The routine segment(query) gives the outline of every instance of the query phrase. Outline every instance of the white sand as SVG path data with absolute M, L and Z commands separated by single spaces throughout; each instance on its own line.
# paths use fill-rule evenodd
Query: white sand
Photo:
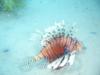
M 27 8 L 21 11 L 19 11 L 18 16 L 14 16 L 10 15 L 8 16 L 4 14 L 5 13 L 0 14 L 0 75 L 56 75 L 54 74 L 59 75 L 100 75 L 100 70 L 99 72 L 100 64 L 100 40 L 100 1 L 98 0 L 28 0 L 31 1 L 26 3 L 28 4 Z M 20 61 L 25 57 L 34 55 L 38 53 L 41 48 L 40 47 L 40 40 L 39 36 L 35 36 L 35 38 L 31 41 L 30 39 L 32 35 L 33 32 L 34 34 L 36 30 L 38 30 L 42 31 L 49 26 L 54 24 L 55 21 L 62 21 L 60 20 L 64 20 L 66 25 L 68 24 L 71 25 L 74 23 L 78 24 L 75 26 L 77 30 L 77 33 L 75 34 L 79 40 L 81 40 L 84 44 L 86 48 L 86 49 L 80 52 L 80 54 L 78 54 L 74 64 L 71 68 L 72 69 L 68 70 L 65 68 L 56 71 L 52 71 L 41 67 L 45 66 L 44 64 L 41 66 L 40 67 L 36 65 L 31 71 L 25 72 L 20 71 L 18 68 L 19 61 Z M 5 49 L 9 49 L 9 51 L 8 52 L 4 52 Z

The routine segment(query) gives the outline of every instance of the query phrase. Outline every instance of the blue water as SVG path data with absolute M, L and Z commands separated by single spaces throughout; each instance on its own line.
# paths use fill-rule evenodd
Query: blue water
M 26 2 L 27 6 L 23 9 L 18 11 L 18 12 L 13 14 L 5 13 L 0 13 L 0 75 L 44 75 L 88 75 L 100 75 L 100 70 L 99 72 L 100 64 L 100 40 L 100 1 L 98 0 L 27 0 Z M 24 58 L 29 56 L 33 56 L 37 54 L 40 50 L 41 48 L 40 43 L 40 39 L 38 35 L 37 36 L 37 31 L 41 31 L 42 32 L 48 27 L 54 25 L 54 22 L 57 21 L 57 22 L 61 21 L 64 20 L 66 25 L 71 25 L 76 24 L 75 28 L 77 28 L 77 30 L 76 37 L 80 40 L 81 40 L 84 45 L 84 49 L 78 54 L 74 65 L 70 68 L 72 69 L 68 70 L 65 68 L 57 71 L 53 71 L 49 70 L 46 68 L 42 67 L 43 63 L 40 67 L 36 65 L 31 71 L 24 72 L 19 70 L 18 66 L 20 61 Z M 33 37 L 33 40 L 30 39 Z

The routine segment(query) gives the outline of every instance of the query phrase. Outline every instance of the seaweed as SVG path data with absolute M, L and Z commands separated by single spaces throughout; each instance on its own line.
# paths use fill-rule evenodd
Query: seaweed
M 14 10 L 22 8 L 25 4 L 24 2 L 26 1 L 23 0 L 0 0 L 0 11 L 9 12 L 16 11 Z

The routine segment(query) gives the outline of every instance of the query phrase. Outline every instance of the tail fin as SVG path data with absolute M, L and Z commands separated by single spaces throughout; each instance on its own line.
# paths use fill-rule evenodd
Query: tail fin
M 36 62 L 35 58 L 33 57 L 26 57 L 28 58 L 24 58 L 22 62 L 20 63 L 19 68 L 21 71 L 28 71 L 32 70 L 33 66 L 34 66 L 34 62 Z
M 38 55 L 31 57 L 24 58 L 22 62 L 21 61 L 19 68 L 21 69 L 19 70 L 26 71 L 30 71 L 33 67 L 35 62 L 41 60 L 43 58 L 44 58 L 42 54 L 40 52 Z

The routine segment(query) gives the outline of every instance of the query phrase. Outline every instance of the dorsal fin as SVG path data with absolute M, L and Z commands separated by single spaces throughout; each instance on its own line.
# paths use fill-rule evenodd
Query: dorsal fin
M 45 32 L 41 41 L 41 45 L 44 46 L 46 46 L 48 43 L 49 42 L 52 40 L 53 40 L 58 37 L 68 36 L 72 36 L 73 34 L 73 27 L 71 27 L 69 31 L 68 27 L 67 30 L 64 23 L 64 21 L 58 23 L 57 24 L 56 22 L 54 26 L 50 26 L 49 28 L 46 28 Z

